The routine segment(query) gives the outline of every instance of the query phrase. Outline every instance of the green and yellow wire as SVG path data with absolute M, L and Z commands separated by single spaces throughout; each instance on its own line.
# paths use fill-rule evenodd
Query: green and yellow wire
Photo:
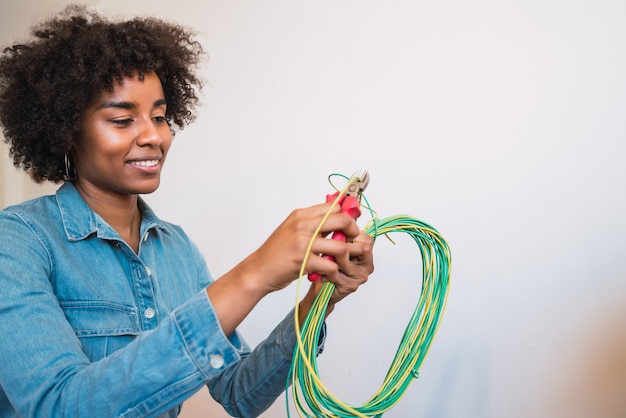
M 326 314 L 326 308 L 334 290 L 334 284 L 330 282 L 324 283 L 300 329 L 298 303 L 296 303 L 295 320 L 297 344 L 294 350 L 291 372 L 287 384 L 291 384 L 291 391 L 298 414 L 302 417 L 379 417 L 398 403 L 413 380 L 419 376 L 419 370 L 435 336 L 445 308 L 450 278 L 451 256 L 447 242 L 436 229 L 424 222 L 407 215 L 397 215 L 382 219 L 376 218 L 364 195 L 363 200 L 372 217 L 364 229 L 365 233 L 375 239 L 381 235 L 389 236 L 394 233 L 404 233 L 412 237 L 418 247 L 422 261 L 422 279 L 420 296 L 400 342 L 394 358 L 379 390 L 363 405 L 357 406 L 342 402 L 326 387 L 318 376 L 317 359 L 318 341 Z M 356 179 L 351 178 L 339 194 L 310 241 L 306 255 L 310 254 L 314 239 L 319 233 L 334 206 Z M 300 299 L 300 290 L 308 255 L 303 261 L 297 286 L 297 300 Z M 287 412 L 289 417 L 289 408 L 287 395 Z

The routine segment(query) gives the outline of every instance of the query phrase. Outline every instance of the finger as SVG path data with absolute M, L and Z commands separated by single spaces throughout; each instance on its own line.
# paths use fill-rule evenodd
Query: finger
M 344 241 L 330 238 L 326 238 L 318 237 L 314 241 L 311 247 L 312 252 L 315 254 L 324 254 L 330 256 L 334 258 L 346 258 L 350 256 L 349 244 Z
M 362 274 L 354 276 L 348 275 L 340 271 L 333 283 L 335 284 L 335 287 L 332 298 L 333 302 L 337 302 L 342 299 L 348 295 L 357 291 L 361 285 L 367 281 L 367 274 Z
M 337 276 L 339 272 L 339 268 L 337 264 L 332 260 L 330 260 L 318 255 L 314 255 L 309 258 L 305 267 L 306 274 L 310 274 L 315 273 L 316 275 L 315 280 L 318 281 L 328 281 L 335 282 Z
M 354 220 L 348 215 L 344 213 L 340 213 L 340 207 L 331 208 L 330 203 L 325 203 L 306 208 L 294 210 L 283 224 L 291 227 L 295 232 L 299 232 L 310 235 L 312 232 L 317 230 L 321 236 L 326 236 L 334 231 L 343 231 L 350 240 L 354 239 L 359 233 L 359 229 Z
M 348 243 L 348 248 L 351 258 L 359 258 L 367 255 L 371 255 L 374 242 L 373 238 L 362 233 L 351 242 Z
M 344 233 L 348 242 L 351 242 L 359 236 L 360 230 L 355 220 L 345 213 L 337 213 L 329 216 L 324 222 L 320 229 L 320 233 L 324 235 L 336 231 L 340 231 Z
M 313 216 L 319 217 L 323 216 L 330 210 L 331 213 L 338 213 L 342 210 L 340 205 L 333 205 L 331 201 L 328 203 L 321 203 L 310 206 L 306 210 L 310 211 L 310 215 Z

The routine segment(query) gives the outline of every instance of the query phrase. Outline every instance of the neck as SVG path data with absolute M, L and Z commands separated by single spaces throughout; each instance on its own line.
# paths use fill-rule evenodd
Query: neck
M 75 185 L 77 190 L 91 209 L 105 220 L 137 254 L 138 251 L 141 220 L 141 215 L 138 206 L 138 196 L 135 194 L 126 194 L 104 193 L 99 190 L 76 182 Z

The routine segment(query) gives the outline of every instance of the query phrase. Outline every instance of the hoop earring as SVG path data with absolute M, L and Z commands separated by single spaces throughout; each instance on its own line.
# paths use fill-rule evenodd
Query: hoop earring
M 75 167 L 73 167 L 69 156 L 69 153 L 66 152 L 64 158 L 65 169 L 65 173 L 64 180 L 73 182 L 76 180 L 76 176 L 77 176 Z

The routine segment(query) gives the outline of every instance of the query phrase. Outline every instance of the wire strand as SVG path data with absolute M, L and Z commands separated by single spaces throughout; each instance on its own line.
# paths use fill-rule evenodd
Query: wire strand
M 447 242 L 434 227 L 416 218 L 406 215 L 397 215 L 381 219 L 376 216 L 364 195 L 362 199 L 371 217 L 363 232 L 375 239 L 384 234 L 391 242 L 395 243 L 389 235 L 396 233 L 408 234 L 418 246 L 422 262 L 421 292 L 417 304 L 409 321 L 387 373 L 378 391 L 362 405 L 351 405 L 340 400 L 325 386 L 319 376 L 317 364 L 318 343 L 328 304 L 335 287 L 331 282 L 324 282 L 301 328 L 299 324 L 300 313 L 298 308 L 305 267 L 314 241 L 335 206 L 355 179 L 351 178 L 338 195 L 311 238 L 301 268 L 296 292 L 295 324 L 297 344 L 294 350 L 290 374 L 286 383 L 291 389 L 294 405 L 300 417 L 379 417 L 398 404 L 413 380 L 419 377 L 419 370 L 429 350 L 438 329 L 447 301 L 451 268 L 451 254 Z M 328 179 L 333 188 L 337 189 L 331 181 L 333 176 L 348 177 L 338 174 L 331 174 Z M 287 412 L 289 417 L 289 396 L 286 396 Z

